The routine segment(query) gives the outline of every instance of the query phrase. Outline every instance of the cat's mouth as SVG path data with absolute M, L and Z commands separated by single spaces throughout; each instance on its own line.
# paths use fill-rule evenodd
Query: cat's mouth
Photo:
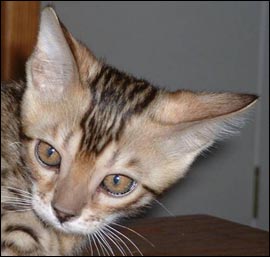
M 86 221 L 81 216 L 75 217 L 65 220 L 59 216 L 59 213 L 56 213 L 54 209 L 51 204 L 52 203 L 45 203 L 37 194 L 33 199 L 32 206 L 33 204 L 33 209 L 38 217 L 44 222 L 47 224 L 60 231 L 68 234 L 83 235 L 87 235 L 93 233 L 101 227 L 101 221 L 94 220 L 90 220 Z

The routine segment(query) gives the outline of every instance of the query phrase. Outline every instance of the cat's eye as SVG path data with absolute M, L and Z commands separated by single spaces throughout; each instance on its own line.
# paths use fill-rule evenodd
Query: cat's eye
M 101 186 L 107 193 L 115 197 L 119 197 L 124 196 L 132 192 L 135 188 L 137 184 L 137 182 L 127 176 L 123 175 L 116 174 L 114 175 L 109 175 L 106 177 L 105 178 L 102 183 Z
M 61 160 L 61 156 L 53 146 L 43 141 L 39 141 L 36 147 L 36 155 L 38 159 L 42 164 L 52 168 L 57 168 L 60 166 Z

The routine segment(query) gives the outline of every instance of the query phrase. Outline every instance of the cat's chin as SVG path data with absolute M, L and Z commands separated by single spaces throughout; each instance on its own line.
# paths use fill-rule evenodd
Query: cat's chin
M 86 231 L 84 228 L 84 232 L 82 229 L 76 227 L 70 223 L 66 223 L 60 224 L 62 223 L 54 224 L 50 223 L 51 226 L 58 231 L 65 234 L 81 236 L 86 235 L 93 233 L 95 232 L 93 231 Z

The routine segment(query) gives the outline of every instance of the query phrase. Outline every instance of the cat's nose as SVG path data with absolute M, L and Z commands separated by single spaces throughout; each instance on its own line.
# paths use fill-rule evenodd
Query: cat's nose
M 75 214 L 72 213 L 65 210 L 61 210 L 59 207 L 53 206 L 53 210 L 54 210 L 56 216 L 60 222 L 61 223 L 67 222 L 68 221 L 72 218 L 75 217 Z

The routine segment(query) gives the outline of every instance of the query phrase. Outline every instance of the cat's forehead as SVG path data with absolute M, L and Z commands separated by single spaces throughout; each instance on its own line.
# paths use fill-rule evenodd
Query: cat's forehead
M 81 121 L 80 125 L 83 131 L 83 135 L 81 140 L 80 151 L 87 153 L 99 153 L 112 141 L 117 141 L 121 136 L 126 125 L 134 115 L 141 114 L 154 99 L 157 94 L 157 89 L 150 85 L 147 81 L 139 80 L 118 71 L 108 66 L 104 66 L 96 76 L 89 84 L 89 88 L 91 97 L 91 103 L 89 107 Z

